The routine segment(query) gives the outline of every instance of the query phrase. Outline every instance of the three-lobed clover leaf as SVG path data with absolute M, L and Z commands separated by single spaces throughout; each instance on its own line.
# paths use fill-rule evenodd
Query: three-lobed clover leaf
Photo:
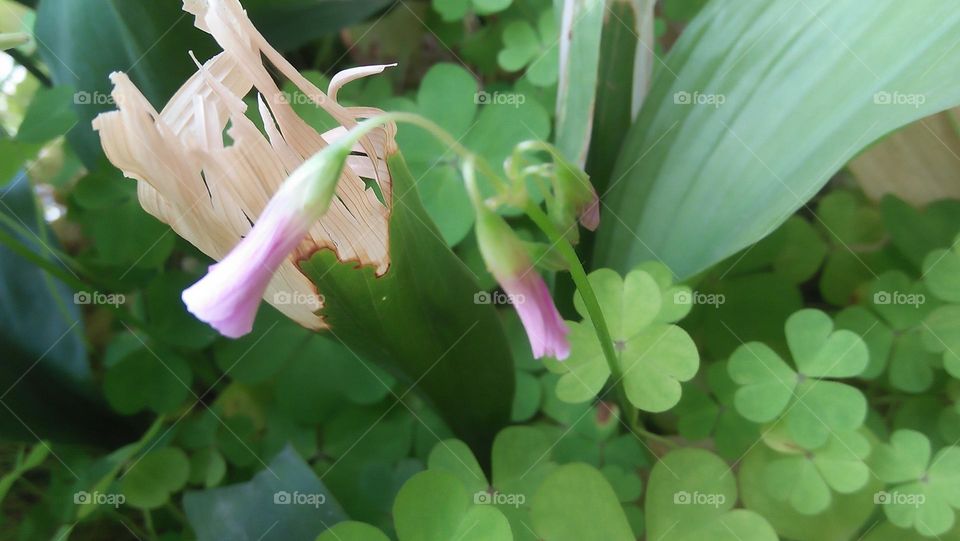
M 712 437 L 716 451 L 721 457 L 731 460 L 738 460 L 757 440 L 760 435 L 759 427 L 742 416 L 734 407 L 734 397 L 737 386 L 729 377 L 726 362 L 717 362 L 708 366 L 705 373 L 710 394 L 700 390 L 690 383 L 684 384 L 682 398 L 673 411 L 678 416 L 677 427 L 680 435 L 691 441 Z
M 631 271 L 624 279 L 611 269 L 600 269 L 590 274 L 589 279 L 601 306 L 613 343 L 622 376 L 622 384 L 631 403 L 641 410 L 653 412 L 666 411 L 677 404 L 681 396 L 681 382 L 691 379 L 699 368 L 699 355 L 695 345 L 687 333 L 672 323 L 685 315 L 690 308 L 684 299 L 689 296 L 689 289 L 672 285 L 668 271 L 657 265 L 647 265 Z M 610 377 L 611 372 L 585 306 L 578 292 L 574 300 L 576 308 L 585 320 L 570 324 L 571 356 L 563 362 L 547 361 L 548 370 L 562 375 L 555 389 L 560 400 L 574 403 L 592 400 L 601 390 Z
M 742 387 L 736 391 L 734 402 L 738 411 L 749 420 L 760 423 L 771 422 L 781 416 L 792 439 L 805 449 L 815 449 L 826 443 L 831 432 L 845 432 L 855 430 L 863 424 L 867 410 L 866 399 L 860 391 L 848 385 L 830 380 L 858 376 L 867 365 L 869 355 L 866 344 L 856 333 L 846 330 L 835 330 L 833 322 L 828 315 L 818 310 L 807 309 L 794 313 L 785 324 L 787 342 L 797 369 L 792 368 L 772 349 L 761 343 L 746 343 L 735 351 L 729 362 L 728 371 L 732 379 Z
M 443 20 L 449 22 L 462 20 L 472 8 L 477 14 L 486 15 L 497 13 L 506 9 L 512 4 L 513 0 L 432 0 L 432 5 L 435 11 L 440 14 Z
M 390 100 L 383 108 L 417 113 L 435 122 L 463 145 L 493 164 L 502 163 L 520 142 L 531 139 L 546 140 L 550 131 L 549 114 L 537 100 L 531 99 L 509 105 L 492 105 L 480 88 L 473 74 L 460 65 L 449 63 L 440 63 L 433 66 L 423 77 L 414 100 L 403 98 Z M 416 126 L 400 125 L 396 138 L 411 172 L 417 180 L 417 188 L 425 208 L 447 244 L 451 246 L 458 244 L 469 234 L 474 222 L 474 213 L 461 176 L 455 154 L 426 131 Z
M 555 15 L 551 8 L 541 14 L 535 28 L 526 20 L 514 20 L 507 24 L 502 33 L 504 49 L 499 52 L 497 59 L 499 66 L 510 73 L 526 68 L 525 77 L 536 86 L 545 87 L 557 83 L 559 64 L 559 55 L 557 47 L 558 29 Z
M 959 235 L 949 249 L 941 249 L 930 252 L 923 261 L 923 279 L 930 291 L 940 299 L 953 303 L 960 303 L 960 243 Z
M 877 495 L 876 502 L 884 505 L 884 512 L 891 523 L 903 528 L 913 528 L 920 534 L 928 537 L 940 535 L 950 530 L 955 522 L 955 509 L 960 508 L 960 448 L 953 446 L 943 448 L 931 459 L 932 451 L 929 439 L 919 432 L 905 429 L 894 432 L 889 443 L 878 446 L 872 458 L 875 472 L 880 478 L 893 486 Z
M 786 453 L 766 464 L 763 477 L 767 494 L 773 499 L 789 503 L 792 508 L 804 515 L 816 515 L 827 509 L 833 501 L 833 491 L 844 495 L 855 492 L 866 486 L 871 472 L 865 461 L 871 450 L 869 441 L 856 431 L 837 434 L 831 434 L 826 444 L 817 449 L 810 451 L 792 446 L 777 446 Z
M 692 541 L 706 539 L 724 541 L 772 541 L 777 539 L 776 533 L 764 517 L 754 511 L 734 508 L 738 499 L 736 478 L 728 464 L 708 451 L 694 448 L 687 448 L 674 451 L 666 455 L 655 465 L 650 474 L 645 502 L 647 525 L 647 538 L 665 541 Z

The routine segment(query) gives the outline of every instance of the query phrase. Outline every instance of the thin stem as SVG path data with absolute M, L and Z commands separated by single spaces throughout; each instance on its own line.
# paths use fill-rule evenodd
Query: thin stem
M 622 410 L 626 415 L 631 430 L 636 430 L 638 411 L 629 401 L 622 383 L 623 375 L 610 333 L 600 305 L 582 264 L 571 244 L 556 228 L 539 206 L 531 202 L 526 205 L 525 212 L 531 219 L 547 236 L 561 255 L 569 265 L 571 275 L 580 294 L 601 345 L 602 350 L 610 371 Z
M 41 85 L 48 88 L 53 86 L 53 82 L 36 64 L 31 58 L 20 51 L 16 49 L 10 49 L 5 52 L 9 55 L 19 64 L 27 70 L 30 74 L 34 76 Z

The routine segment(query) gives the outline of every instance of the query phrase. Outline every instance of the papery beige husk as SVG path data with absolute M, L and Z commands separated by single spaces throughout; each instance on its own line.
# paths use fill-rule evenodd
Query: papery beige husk
M 296 71 L 255 29 L 237 0 L 184 0 L 184 9 L 196 16 L 196 26 L 212 35 L 224 51 L 203 64 L 159 114 L 124 73 L 113 73 L 114 98 L 119 110 L 100 115 L 94 122 L 108 159 L 127 176 L 137 180 L 139 201 L 144 208 L 213 259 L 220 260 L 245 236 L 283 180 L 307 159 L 355 125 L 357 120 L 379 114 L 381 110 L 364 107 L 344 107 L 335 102 L 338 89 L 348 82 L 383 71 L 388 65 L 354 68 L 333 76 L 326 95 Z M 316 313 L 323 299 L 294 263 L 321 248 L 333 249 L 339 260 L 374 266 L 379 276 L 389 268 L 388 225 L 391 182 L 384 158 L 395 151 L 395 125 L 389 124 L 363 139 L 349 158 L 330 209 L 296 251 L 275 274 L 263 298 L 306 328 L 321 329 L 326 325 Z M 267 62 L 342 126 L 321 135 L 304 121 L 293 110 L 263 62 Z M 245 115 L 247 106 L 243 100 L 254 88 L 265 134 Z M 372 189 L 366 189 L 363 178 L 377 180 L 388 207 L 381 203 Z M 225 128 L 231 142 L 226 145 L 223 136 Z M 304 299 L 318 299 L 314 302 L 290 302 Z

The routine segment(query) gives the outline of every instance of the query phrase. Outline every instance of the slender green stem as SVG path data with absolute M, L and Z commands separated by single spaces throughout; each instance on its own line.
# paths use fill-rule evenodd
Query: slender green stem
M 613 342 L 598 300 L 580 260 L 569 241 L 559 232 L 538 204 L 528 202 L 524 210 L 534 223 L 545 233 L 567 263 L 576 286 L 581 295 L 599 340 L 612 377 L 620 406 L 626 416 L 629 429 L 635 434 L 643 434 L 650 438 L 665 439 L 638 427 L 638 410 L 629 402 L 622 382 L 623 376 Z M 374 127 L 393 121 L 410 123 L 422 127 L 460 156 L 463 161 L 471 164 L 470 169 L 474 166 L 493 181 L 498 189 L 504 192 L 509 191 L 509 185 L 484 160 L 468 150 L 439 126 L 426 118 L 410 113 L 390 112 L 365 120 L 352 132 L 357 140 Z M 529 150 L 546 150 L 556 156 L 555 150 L 545 143 L 531 142 L 524 147 Z M 468 177 L 465 181 L 475 201 L 479 195 L 475 181 Z
M 635 431 L 639 412 L 628 400 L 622 381 L 623 375 L 609 330 L 597 297 L 589 281 L 585 270 L 578 256 L 570 243 L 556 228 L 539 206 L 531 202 L 525 207 L 525 212 L 531 219 L 547 236 L 570 267 L 571 275 L 584 303 L 608 365 L 621 408 L 625 415 L 630 429 Z

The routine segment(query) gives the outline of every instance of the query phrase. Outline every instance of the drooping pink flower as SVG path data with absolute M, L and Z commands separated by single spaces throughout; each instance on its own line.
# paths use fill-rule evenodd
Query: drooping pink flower
M 570 355 L 570 346 L 566 337 L 570 330 L 557 311 L 547 286 L 541 277 L 533 268 L 517 277 L 507 276 L 496 278 L 508 295 L 518 313 L 530 341 L 535 358 L 552 357 L 562 361 Z
M 182 298 L 189 311 L 227 337 L 237 338 L 250 332 L 259 306 L 268 285 L 275 272 L 308 233 L 312 223 L 272 202 L 265 210 L 263 216 L 247 236 L 220 262 L 210 266 L 206 276 L 182 292 Z
M 259 306 L 268 285 L 279 267 L 299 245 L 314 224 L 329 208 L 342 170 L 353 144 L 353 137 L 344 137 L 323 150 L 306 162 L 289 177 L 270 201 L 250 232 L 223 260 L 209 267 L 207 275 L 182 293 L 182 298 L 189 311 L 227 337 L 237 338 L 250 332 Z
M 559 313 L 545 283 L 536 270 L 523 243 L 502 218 L 479 202 L 476 206 L 477 212 L 476 230 L 479 248 L 488 268 L 507 294 L 518 313 L 531 345 L 535 358 L 552 357 L 562 361 L 569 356 L 570 346 L 567 337 L 569 330 Z
M 598 228 L 600 221 L 600 203 L 599 198 L 591 184 L 590 188 L 591 196 L 586 203 L 581 205 L 577 210 L 581 225 L 590 231 L 594 231 Z

